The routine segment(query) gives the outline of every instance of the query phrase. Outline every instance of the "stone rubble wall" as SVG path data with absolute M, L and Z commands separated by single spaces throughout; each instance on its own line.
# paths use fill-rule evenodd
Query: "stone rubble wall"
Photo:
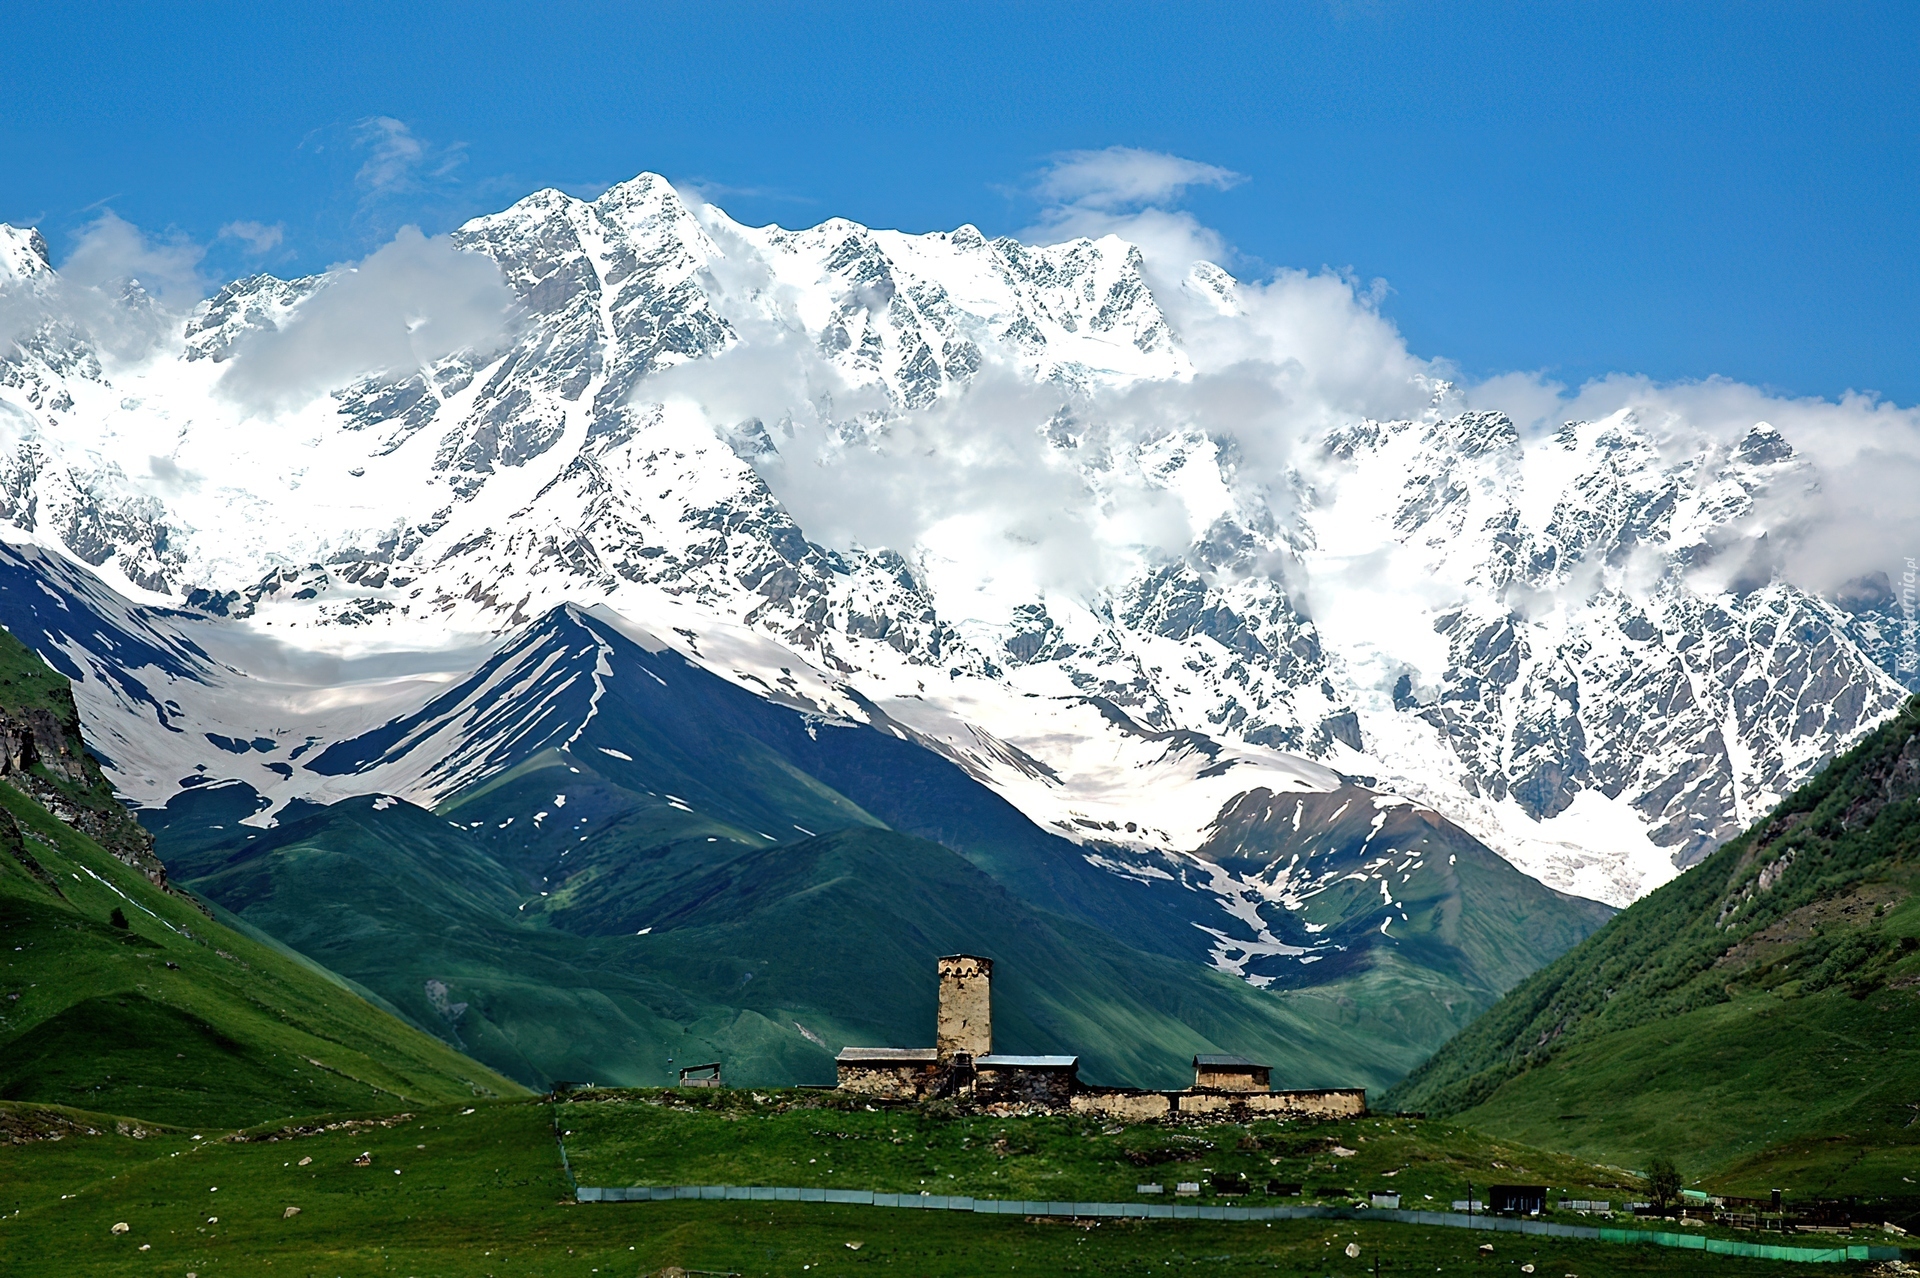
M 842 1063 L 838 1065 L 837 1086 L 843 1091 L 890 1100 L 920 1100 L 939 1094 L 947 1071 L 935 1061 L 896 1064 L 876 1063 Z

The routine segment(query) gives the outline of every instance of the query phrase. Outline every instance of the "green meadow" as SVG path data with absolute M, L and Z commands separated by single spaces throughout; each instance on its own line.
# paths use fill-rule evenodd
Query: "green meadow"
M 998 1118 L 820 1104 L 820 1093 L 653 1093 L 594 1094 L 567 1104 L 502 1099 L 261 1127 L 243 1134 L 170 1126 L 135 1139 L 84 1113 L 12 1106 L 5 1113 L 17 1136 L 35 1130 L 62 1136 L 7 1146 L 0 1158 L 0 1274 L 195 1275 L 647 1275 L 670 1268 L 751 1275 L 1170 1273 L 1340 1275 L 1407 1273 L 1602 1275 L 1701 1272 L 1733 1276 L 1777 1272 L 1777 1265 L 1673 1251 L 1375 1222 L 1064 1221 L 830 1205 L 728 1202 L 574 1203 L 555 1139 L 556 1121 L 580 1179 L 634 1183 L 715 1182 L 905 1188 L 939 1179 L 946 1192 L 1133 1199 L 1137 1180 L 1171 1181 L 1209 1167 L 1306 1177 L 1311 1199 L 1346 1203 L 1348 1191 L 1389 1185 L 1421 1205 L 1498 1177 L 1537 1178 L 1619 1199 L 1622 1175 L 1439 1124 L 1380 1118 L 1338 1124 L 1117 1128 L 1057 1118 Z

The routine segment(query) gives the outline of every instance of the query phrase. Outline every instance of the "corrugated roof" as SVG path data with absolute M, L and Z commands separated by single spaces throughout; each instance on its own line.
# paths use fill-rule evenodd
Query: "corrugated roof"
M 846 1047 L 836 1055 L 836 1062 L 861 1063 L 931 1063 L 938 1059 L 936 1049 L 876 1048 Z
M 1198 1068 L 1202 1067 L 1240 1069 L 1270 1069 L 1271 1067 L 1237 1055 L 1196 1055 L 1193 1059 L 1194 1066 Z
M 974 1058 L 976 1067 L 1001 1068 L 1069 1068 L 1077 1065 L 1078 1056 L 1018 1055 L 989 1054 Z

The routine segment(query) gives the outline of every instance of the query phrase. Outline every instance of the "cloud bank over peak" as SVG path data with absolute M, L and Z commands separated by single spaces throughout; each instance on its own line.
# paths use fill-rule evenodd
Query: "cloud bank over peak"
M 1202 225 L 1190 212 L 1173 207 L 1188 190 L 1197 187 L 1227 190 L 1247 180 L 1245 176 L 1215 165 L 1158 152 L 1114 145 L 1102 150 L 1074 151 L 1055 156 L 1029 190 L 1043 207 L 1038 221 L 1019 236 L 1041 245 L 1113 234 L 1139 246 L 1157 283 L 1171 285 L 1196 261 L 1230 262 L 1229 246 L 1216 232 Z
M 730 439 L 742 422 L 760 422 L 775 448 L 745 452 L 812 538 L 832 546 L 900 549 L 965 579 L 985 616 L 1025 589 L 1060 590 L 1094 600 L 1146 566 L 1188 558 L 1222 521 L 1259 532 L 1272 549 L 1256 565 L 1213 562 L 1208 572 L 1278 572 L 1308 596 L 1341 588 L 1324 558 L 1313 582 L 1298 559 L 1313 538 L 1305 512 L 1329 501 L 1352 476 L 1322 445 L 1328 434 L 1368 421 L 1433 421 L 1474 408 L 1502 412 L 1517 424 L 1522 449 L 1546 450 L 1566 421 L 1629 421 L 1669 469 L 1727 465 L 1759 422 L 1771 424 L 1797 452 L 1793 465 L 1747 474 L 1745 506 L 1716 534 L 1738 540 L 1701 560 L 1702 589 L 1776 575 L 1830 596 L 1866 573 L 1897 575 L 1920 541 L 1920 415 L 1871 398 L 1788 399 L 1722 378 L 1666 385 L 1622 373 L 1572 389 L 1525 371 L 1471 383 L 1444 359 L 1416 355 L 1381 307 L 1385 288 L 1338 271 L 1284 269 L 1236 282 L 1211 263 L 1233 263 L 1232 247 L 1177 203 L 1194 189 L 1227 190 L 1247 179 L 1220 165 L 1136 148 L 1112 147 L 1057 155 L 1029 187 L 1044 208 L 1024 240 L 1044 244 L 1112 234 L 1140 248 L 1145 279 L 1190 370 L 1180 376 L 1072 384 L 1035 378 L 1019 352 L 983 342 L 979 370 L 925 407 L 905 409 L 831 360 L 781 284 L 717 211 L 700 217 L 724 251 L 704 268 L 737 338 L 722 352 L 649 377 L 635 397 L 685 405 Z M 492 260 L 406 226 L 370 255 L 299 283 L 299 302 L 231 347 L 218 390 L 249 415 L 279 415 L 360 380 L 398 381 L 453 354 L 497 352 L 515 333 L 515 300 Z M 93 336 L 107 358 L 135 361 L 166 343 L 207 288 L 200 247 L 177 238 L 149 236 L 109 211 L 77 238 L 51 287 L 0 294 L 0 339 L 62 316 Z M 460 162 L 457 148 L 432 148 L 399 121 L 377 116 L 357 132 L 358 184 L 370 197 L 442 177 Z M 284 227 L 236 220 L 220 232 L 260 256 L 284 244 Z
M 109 364 L 132 364 L 148 357 L 174 334 L 183 315 L 203 296 L 208 282 L 200 270 L 205 250 L 182 237 L 153 237 L 108 209 L 76 234 L 58 272 L 39 272 L 0 293 L 0 352 L 40 329 L 65 329 L 81 333 Z
M 1831 597 L 1862 574 L 1897 572 L 1920 543 L 1920 415 L 1870 398 L 1788 399 L 1723 379 L 1667 384 L 1622 374 L 1570 389 L 1540 374 L 1514 373 L 1471 383 L 1445 359 L 1417 356 L 1381 308 L 1385 287 L 1342 272 L 1285 270 L 1238 282 L 1205 263 L 1232 259 L 1230 247 L 1183 209 L 1161 207 L 1195 186 L 1230 187 L 1238 174 L 1183 158 L 1115 147 L 1060 157 L 1032 189 L 1053 202 L 1027 239 L 1044 243 L 1112 233 L 1141 247 L 1148 282 L 1192 367 L 1191 375 L 1072 388 L 1023 375 L 1017 353 L 987 345 L 979 372 L 923 409 L 876 406 L 871 388 L 849 384 L 794 318 L 763 333 L 745 328 L 735 349 L 644 382 L 639 398 L 679 398 L 703 411 L 724 435 L 749 418 L 766 424 L 776 450 L 750 454 L 769 485 L 815 539 L 836 547 L 887 547 L 915 555 L 953 613 L 991 621 L 1036 589 L 1097 601 L 1146 567 L 1192 558 L 1222 520 L 1257 531 L 1274 549 L 1250 562 L 1211 561 L 1207 574 L 1258 572 L 1283 576 L 1307 604 L 1410 571 L 1384 544 L 1364 553 L 1314 554 L 1344 485 L 1380 483 L 1324 448 L 1328 435 L 1368 422 L 1436 423 L 1473 409 L 1505 413 L 1517 426 L 1515 469 L 1539 492 L 1554 482 L 1552 466 L 1522 460 L 1550 455 L 1569 421 L 1610 422 L 1649 443 L 1656 475 L 1621 479 L 1628 485 L 1680 474 L 1722 506 L 1693 578 L 1705 593 L 1779 577 Z M 1746 466 L 1716 490 L 1715 469 L 1735 466 L 1755 429 L 1777 429 L 1797 452 L 1790 465 Z M 1660 574 L 1642 563 L 1629 572 L 1574 572 L 1560 590 L 1643 589 Z M 1404 587 L 1444 603 L 1446 581 L 1406 579 Z M 1567 490 L 1562 501 L 1600 500 Z
M 218 386 L 222 393 L 252 412 L 268 414 L 296 407 L 328 391 L 364 378 L 398 381 L 437 361 L 461 351 L 492 352 L 510 333 L 514 299 L 492 259 L 456 249 L 447 236 L 429 237 L 408 225 L 392 241 L 363 260 L 328 272 L 282 326 L 261 329 L 238 343 Z

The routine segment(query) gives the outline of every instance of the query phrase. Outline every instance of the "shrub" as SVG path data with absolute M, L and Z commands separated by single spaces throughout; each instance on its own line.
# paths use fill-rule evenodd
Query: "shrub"
M 1679 1198 L 1682 1185 L 1680 1174 L 1671 1159 L 1662 1156 L 1654 1158 L 1650 1163 L 1646 1177 L 1646 1192 L 1653 1205 L 1664 1214 L 1666 1209 Z

